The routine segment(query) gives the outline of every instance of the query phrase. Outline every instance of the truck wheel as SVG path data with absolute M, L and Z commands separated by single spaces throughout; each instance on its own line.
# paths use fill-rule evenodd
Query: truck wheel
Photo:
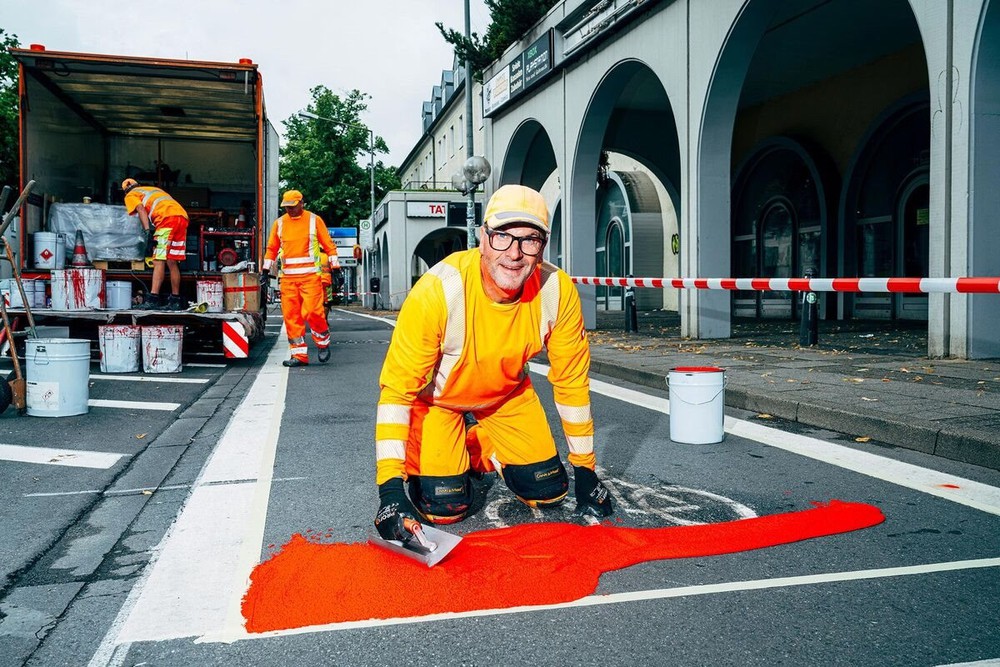
M 0 414 L 2 414 L 10 405 L 13 399 L 13 391 L 8 381 L 5 380 L 0 383 Z

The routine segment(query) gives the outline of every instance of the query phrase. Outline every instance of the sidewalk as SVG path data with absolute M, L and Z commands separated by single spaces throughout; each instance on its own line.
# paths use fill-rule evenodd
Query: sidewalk
M 679 366 L 716 366 L 726 369 L 725 405 L 843 433 L 873 445 L 892 445 L 1000 470 L 1000 360 L 968 361 L 927 358 L 926 323 L 856 321 L 819 323 L 819 344 L 812 348 L 800 348 L 798 322 L 767 320 L 734 320 L 732 338 L 720 340 L 691 340 L 680 337 L 680 318 L 675 312 L 639 312 L 639 333 L 626 333 L 624 312 L 599 312 L 597 329 L 590 334 L 593 372 L 664 390 L 670 369 Z

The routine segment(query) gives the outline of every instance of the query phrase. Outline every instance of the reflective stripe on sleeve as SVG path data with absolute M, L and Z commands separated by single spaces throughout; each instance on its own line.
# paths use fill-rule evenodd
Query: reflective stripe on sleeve
M 590 403 L 582 406 L 572 406 L 556 403 L 556 407 L 561 420 L 567 422 L 577 424 L 584 423 L 592 420 L 592 415 Z
M 376 443 L 376 460 L 380 461 L 388 459 L 394 459 L 405 460 L 405 442 L 402 440 L 378 440 Z
M 378 405 L 376 419 L 377 423 L 386 424 L 393 424 L 410 425 L 411 407 L 407 405 L 391 404 Z
M 566 436 L 567 443 L 571 453 L 583 455 L 588 454 L 592 454 L 594 450 L 594 439 L 592 435 L 586 436 L 570 436 Z

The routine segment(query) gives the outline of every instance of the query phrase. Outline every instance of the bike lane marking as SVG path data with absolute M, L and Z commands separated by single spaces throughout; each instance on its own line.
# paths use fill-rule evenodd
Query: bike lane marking
M 224 636 L 245 634 L 240 604 L 254 566 L 259 562 L 279 431 L 284 410 L 288 371 L 281 363 L 286 356 L 287 337 L 282 333 L 194 484 L 185 504 L 161 541 L 89 663 L 90 667 L 120 665 L 126 658 L 131 643 L 193 637 L 209 632 Z

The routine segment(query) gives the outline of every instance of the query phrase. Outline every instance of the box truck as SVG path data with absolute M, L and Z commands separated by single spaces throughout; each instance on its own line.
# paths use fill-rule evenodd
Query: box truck
M 51 51 L 40 45 L 10 51 L 19 64 L 20 166 L 22 185 L 34 179 L 35 185 L 7 239 L 24 278 L 46 286 L 45 291 L 36 290 L 35 319 L 40 322 L 83 326 L 83 322 L 184 324 L 186 340 L 212 343 L 229 357 L 246 357 L 251 343 L 262 336 L 267 304 L 260 298 L 247 298 L 255 285 L 271 222 L 278 214 L 278 135 L 266 116 L 261 74 L 253 61 L 211 62 Z M 135 310 L 130 307 L 150 286 L 152 269 L 145 260 L 145 237 L 136 216 L 126 216 L 120 184 L 126 178 L 162 188 L 183 205 L 189 214 L 186 259 L 182 264 L 182 299 L 197 304 L 208 295 L 208 312 L 170 312 Z M 125 303 L 72 305 L 52 304 L 51 280 L 68 267 L 82 237 L 90 265 L 102 271 L 107 288 L 100 295 L 130 294 Z M 229 286 L 222 304 L 213 303 L 220 284 Z

